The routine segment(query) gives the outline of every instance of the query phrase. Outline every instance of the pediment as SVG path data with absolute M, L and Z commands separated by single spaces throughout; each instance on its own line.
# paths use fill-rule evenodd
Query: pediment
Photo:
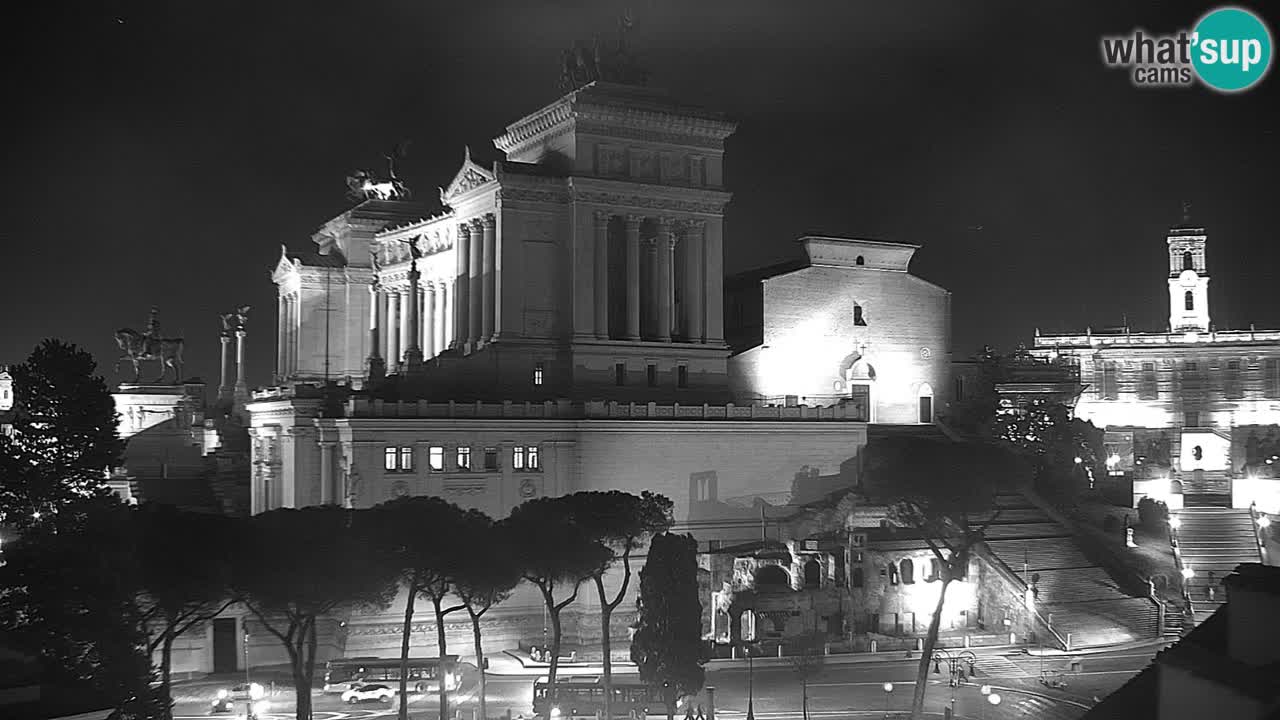
M 283 243 L 281 246 L 281 255 L 272 273 L 272 281 L 278 283 L 283 279 L 296 271 L 295 261 L 288 256 L 287 248 Z
M 446 206 L 455 198 L 485 184 L 496 181 L 495 175 L 473 161 L 470 154 L 469 147 L 465 149 L 464 162 L 448 187 L 441 190 L 441 200 Z

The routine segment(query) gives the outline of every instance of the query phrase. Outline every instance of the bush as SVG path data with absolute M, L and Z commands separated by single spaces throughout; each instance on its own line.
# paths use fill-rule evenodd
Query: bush
M 1143 498 L 1138 505 L 1138 511 L 1140 524 L 1148 528 L 1155 529 L 1161 528 L 1168 519 L 1169 515 L 1168 507 L 1164 502 L 1153 500 L 1150 498 Z

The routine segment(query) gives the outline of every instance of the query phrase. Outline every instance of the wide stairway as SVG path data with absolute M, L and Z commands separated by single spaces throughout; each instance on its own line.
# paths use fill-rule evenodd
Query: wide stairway
M 1262 561 L 1256 538 L 1253 518 L 1249 510 L 1218 507 L 1185 507 L 1176 514 L 1180 522 L 1177 535 L 1183 568 L 1191 567 L 1195 575 L 1185 584 L 1192 601 L 1196 625 L 1202 622 L 1216 611 L 1225 601 L 1225 590 L 1218 584 L 1241 563 L 1258 563 Z M 1210 598 L 1208 588 L 1214 586 L 1214 598 Z
M 1157 607 L 1152 601 L 1125 593 L 1104 569 L 1086 556 L 1069 530 L 1052 519 L 1021 495 L 1002 495 L 996 500 L 1002 512 L 986 533 L 988 548 L 1017 574 L 1034 583 L 1037 590 L 1037 610 L 1061 637 L 1070 641 L 1073 648 L 1105 645 L 1155 637 L 1159 632 Z
M 1173 477 L 1181 483 L 1185 507 L 1231 507 L 1231 480 L 1228 471 L 1220 470 L 1193 470 L 1175 472 Z

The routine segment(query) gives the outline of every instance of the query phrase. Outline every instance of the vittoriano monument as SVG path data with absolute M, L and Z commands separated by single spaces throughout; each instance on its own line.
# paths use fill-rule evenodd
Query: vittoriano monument
M 131 328 L 122 328 L 114 334 L 122 355 L 116 361 L 115 368 L 118 372 L 120 363 L 126 361 L 131 362 L 134 372 L 133 383 L 140 383 L 140 366 L 143 361 L 155 361 L 160 363 L 160 375 L 152 382 L 163 385 L 169 369 L 173 369 L 174 373 L 172 384 L 180 384 L 182 377 L 182 354 L 184 343 L 183 338 L 167 338 L 160 335 L 157 308 L 152 308 L 145 333 L 141 333 Z

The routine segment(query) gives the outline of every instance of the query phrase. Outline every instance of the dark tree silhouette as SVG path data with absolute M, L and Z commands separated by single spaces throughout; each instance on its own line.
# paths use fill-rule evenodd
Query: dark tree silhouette
M 645 683 L 661 691 L 667 708 L 668 720 L 672 720 L 679 698 L 698 693 L 704 686 L 706 654 L 701 638 L 702 607 L 699 598 L 697 576 L 696 542 L 691 535 L 660 534 L 652 539 L 645 564 L 640 573 L 639 621 L 631 649 L 631 657 Z
M 578 523 L 590 539 L 606 548 L 609 554 L 608 562 L 591 574 L 597 590 L 601 608 L 604 697 L 604 717 L 612 718 L 611 617 L 625 597 L 632 577 L 631 555 L 650 536 L 667 531 L 673 525 L 672 500 L 646 490 L 639 496 L 619 491 L 581 492 L 567 496 Z M 604 579 L 610 568 L 620 562 L 623 570 L 623 580 L 611 599 L 607 593 Z
M 172 648 L 176 639 L 194 626 L 210 621 L 235 601 L 231 588 L 232 540 L 238 532 L 240 521 L 225 516 L 183 512 L 169 506 L 144 505 L 133 514 L 138 528 L 141 595 L 139 599 L 144 621 L 152 631 L 147 647 L 149 657 L 153 657 L 157 649 L 161 650 L 159 691 L 168 709 L 171 684 Z
M 455 579 L 467 563 L 467 558 L 458 551 L 464 531 L 472 524 L 488 521 L 487 517 L 477 511 L 467 511 L 438 497 L 412 496 L 392 500 L 375 507 L 372 512 L 380 553 L 397 568 L 407 593 L 402 636 L 400 682 L 399 719 L 406 720 L 408 716 L 407 702 L 408 662 L 414 606 L 419 594 L 432 600 L 436 624 L 439 654 L 443 663 L 447 653 L 444 616 L 466 607 L 464 603 L 445 609 L 444 602 L 453 589 Z M 448 689 L 444 680 L 446 668 L 441 666 L 440 718 L 446 720 L 448 711 Z
M 561 612 L 576 599 L 581 585 L 609 561 L 612 553 L 576 523 L 572 504 L 566 497 L 534 499 L 516 507 L 510 515 L 499 523 L 513 541 L 513 554 L 524 578 L 536 586 L 542 595 L 551 623 L 551 658 L 548 673 L 548 687 L 553 703 L 558 695 L 557 675 L 562 637 Z M 572 591 L 562 599 L 557 599 L 556 593 L 569 587 Z
M 468 515 L 468 521 L 458 541 L 459 545 L 468 547 L 473 557 L 484 558 L 484 561 L 464 563 L 454 581 L 454 590 L 463 603 L 471 620 L 476 661 L 479 672 L 479 718 L 487 718 L 487 675 L 483 653 L 480 620 L 489 609 L 506 600 L 522 579 L 521 570 L 517 563 L 512 539 L 504 526 L 496 524 L 488 517 L 476 513 Z
M 142 612 L 136 602 L 140 591 L 136 536 L 131 509 L 112 495 L 66 500 L 46 519 L 23 530 L 19 537 L 6 539 L 0 575 L 0 633 L 15 648 L 39 658 L 44 669 L 43 683 L 80 692 L 87 692 L 119 711 L 120 718 L 155 718 L 167 711 L 151 688 L 152 670 Z
M 929 663 L 937 638 L 947 590 L 951 582 L 966 575 L 973 547 L 983 540 L 985 529 L 1000 515 L 994 499 L 999 490 L 1015 488 L 1031 476 L 1031 468 L 1024 455 L 998 445 L 986 443 L 962 443 L 907 436 L 873 438 L 865 448 L 866 468 L 865 486 L 872 498 L 888 504 L 892 523 L 918 531 L 938 562 L 941 582 L 937 604 L 929 624 L 917 670 L 912 710 L 913 720 L 922 718 Z
M 64 506 L 79 499 L 102 496 L 110 492 L 105 480 L 105 471 L 119 465 L 124 446 L 117 433 L 117 412 L 104 379 L 94 375 L 97 365 L 90 354 L 73 345 L 50 339 L 40 343 L 24 363 L 13 368 L 15 411 L 12 438 L 0 433 L 0 522 L 21 529 L 47 519 Z
M 360 606 L 387 607 L 395 593 L 398 568 L 383 560 L 371 539 L 369 511 L 353 511 L 331 505 L 301 509 L 279 509 L 251 517 L 239 547 L 234 583 L 243 601 L 266 631 L 278 639 L 287 650 L 295 687 L 297 720 L 311 720 L 311 697 L 317 641 L 317 621 L 341 610 Z

